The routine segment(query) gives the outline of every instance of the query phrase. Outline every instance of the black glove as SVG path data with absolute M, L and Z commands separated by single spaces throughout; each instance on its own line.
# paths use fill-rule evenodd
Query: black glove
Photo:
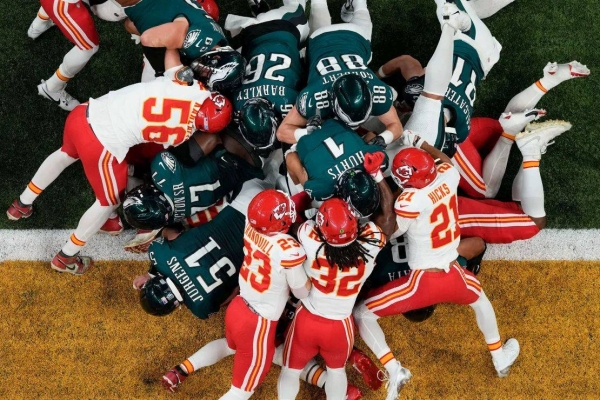
M 385 142 L 384 138 L 378 135 L 376 136 L 368 142 L 368 145 L 375 145 L 379 146 L 384 149 L 388 146 L 387 145 Z

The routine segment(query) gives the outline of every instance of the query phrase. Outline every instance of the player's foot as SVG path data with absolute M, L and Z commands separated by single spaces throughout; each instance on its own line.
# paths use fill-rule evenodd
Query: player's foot
M 59 107 L 67 111 L 71 111 L 81 103 L 74 98 L 63 89 L 59 91 L 55 92 L 49 91 L 45 81 L 43 79 L 42 82 L 38 87 L 38 94 L 41 96 L 58 104 Z
M 493 358 L 493 363 L 499 377 L 502 378 L 507 376 L 509 372 L 510 368 L 514 363 L 518 356 L 520 351 L 520 347 L 518 341 L 513 338 L 508 339 L 502 347 L 502 354 L 498 357 Z
M 367 355 L 357 348 L 354 348 L 351 353 L 348 361 L 352 367 L 360 373 L 366 385 L 372 390 L 378 390 L 381 386 L 383 382 L 378 377 L 382 372 Z
M 346 396 L 345 400 L 357 400 L 362 399 L 363 395 L 359 388 L 354 386 L 348 383 Z
M 465 32 L 471 28 L 472 24 L 471 18 L 469 17 L 467 13 L 460 11 L 457 6 L 453 3 L 446 2 L 442 7 L 443 24 L 447 24 L 454 28 L 455 30 Z
M 516 135 L 524 130 L 528 123 L 538 120 L 543 117 L 547 114 L 546 110 L 540 109 L 531 109 L 520 112 L 512 113 L 510 112 L 501 114 L 499 121 L 502 127 L 504 132 L 512 135 Z
M 532 123 L 528 124 L 524 131 L 516 135 L 515 140 L 523 156 L 529 158 L 540 159 L 542 154 L 545 154 L 547 146 L 551 145 L 554 143 L 553 139 L 572 128 L 572 125 L 568 122 L 560 120 L 550 120 L 540 123 Z
M 55 25 L 49 18 L 45 20 L 38 17 L 36 17 L 33 21 L 28 29 L 27 34 L 31 39 L 35 39 L 39 37 L 43 33 Z
M 250 8 L 251 14 L 255 17 L 270 10 L 271 9 L 269 4 L 268 4 L 266 0 L 248 0 L 248 4 Z
M 468 260 L 465 269 L 471 272 L 475 275 L 476 275 L 480 272 L 481 264 L 482 261 L 485 254 L 487 250 L 487 243 L 484 242 L 484 250 L 478 255 Z
M 401 366 L 401 365 L 397 360 L 393 363 L 396 363 L 396 368 L 393 373 L 389 373 L 386 378 L 387 382 L 386 384 L 387 394 L 386 400 L 396 400 L 398 397 L 401 389 L 404 385 L 408 383 L 412 376 L 411 372 L 407 369 Z
M 342 6 L 340 15 L 342 20 L 343 21 L 347 23 L 351 22 L 354 16 L 354 11 L 353 0 L 347 0 Z
M 175 392 L 182 382 L 187 378 L 188 374 L 183 371 L 181 367 L 177 366 L 165 373 L 162 377 L 161 382 L 164 387 L 171 392 Z
M 160 229 L 156 230 L 144 230 L 140 229 L 136 232 L 136 236 L 124 246 L 124 249 L 129 252 L 136 253 L 146 253 L 150 245 L 160 231 Z
M 22 203 L 19 199 L 15 199 L 9 207 L 6 212 L 8 219 L 14 221 L 18 220 L 22 218 L 24 219 L 30 217 L 33 212 L 33 205 L 26 205 Z
M 122 222 L 119 216 L 118 215 L 116 216 L 108 219 L 100 229 L 100 233 L 105 233 L 114 236 L 118 236 L 124 229 Z
M 81 275 L 87 271 L 87 269 L 93 265 L 92 259 L 89 257 L 79 256 L 78 253 L 73 256 L 68 256 L 64 255 L 61 250 L 54 258 L 51 262 L 51 268 L 55 270 L 60 272 L 64 272 L 76 275 Z
M 559 64 L 555 62 L 549 62 L 543 70 L 544 76 L 545 78 L 560 81 L 557 83 L 571 79 L 575 78 L 586 77 L 590 75 L 590 71 L 587 66 L 582 64 L 577 61 L 573 61 L 566 64 Z

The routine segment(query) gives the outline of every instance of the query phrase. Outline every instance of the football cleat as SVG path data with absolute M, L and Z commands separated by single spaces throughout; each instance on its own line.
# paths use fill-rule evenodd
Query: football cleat
M 105 233 L 114 236 L 118 236 L 124 229 L 122 222 L 119 216 L 118 215 L 116 216 L 108 219 L 100 229 L 100 233 Z
M 270 10 L 271 9 L 269 4 L 264 0 L 248 0 L 248 4 L 250 8 L 251 14 L 255 17 Z
M 559 64 L 555 62 L 549 62 L 546 66 L 543 71 L 545 77 L 552 76 L 553 78 L 557 78 L 563 81 L 574 78 L 586 77 L 590 75 L 590 71 L 587 66 L 582 64 L 577 61 L 573 61 L 566 64 Z
M 484 242 L 484 250 L 478 255 L 468 260 L 465 269 L 476 275 L 480 272 L 482 260 L 487 250 L 487 243 Z
M 36 17 L 31 24 L 28 29 L 27 33 L 28 37 L 35 40 L 42 34 L 56 24 L 49 18 L 44 20 L 38 17 Z
M 38 90 L 38 94 L 43 97 L 56 103 L 62 109 L 67 111 L 71 111 L 81 103 L 74 98 L 63 89 L 56 92 L 52 92 L 48 90 L 46 83 L 43 79 L 40 85 L 37 86 Z
M 532 123 L 528 124 L 524 131 L 516 135 L 515 140 L 523 156 L 524 157 L 538 159 L 546 152 L 548 146 L 554 143 L 553 139 L 572 128 L 572 125 L 568 122 L 560 120 L 550 120 L 540 123 Z
M 33 212 L 33 205 L 26 205 L 22 204 L 20 200 L 16 199 L 9 207 L 6 212 L 8 219 L 14 221 L 18 220 L 22 218 L 24 219 L 30 217 Z
M 543 117 L 547 114 L 546 110 L 540 109 L 531 109 L 520 112 L 512 113 L 510 112 L 501 114 L 499 121 L 502 127 L 504 132 L 509 133 L 507 134 L 515 135 L 524 130 L 528 123 L 538 120 Z
M 150 230 L 144 230 L 140 229 L 136 232 L 136 236 L 124 246 L 125 251 L 136 253 L 146 253 L 150 245 L 157 235 L 162 229 Z
M 179 366 L 177 366 L 167 372 L 162 376 L 161 381 L 162 385 L 168 390 L 175 393 L 177 389 L 181 384 L 188 376 Z
M 78 256 L 77 254 L 73 256 L 66 256 L 59 252 L 54 258 L 51 262 L 51 268 L 59 272 L 64 272 L 69 273 L 75 275 L 81 275 L 85 273 L 89 267 L 93 265 L 92 259 L 89 257 Z
M 340 16 L 342 20 L 343 21 L 347 23 L 351 22 L 354 16 L 354 13 L 353 0 L 347 0 L 342 6 Z
M 455 30 L 463 32 L 469 31 L 472 25 L 472 21 L 468 14 L 459 10 L 457 6 L 453 3 L 446 2 L 442 7 L 443 24 L 447 24 L 454 28 Z
M 354 386 L 350 384 L 348 384 L 347 389 L 345 400 L 357 400 L 362 399 L 363 395 L 359 388 Z
M 509 372 L 510 368 L 514 363 L 518 356 L 520 351 L 520 347 L 518 341 L 513 338 L 508 339 L 502 347 L 502 353 L 501 357 L 493 358 L 493 363 L 496 370 L 498 374 L 498 377 L 502 378 L 507 376 Z
M 383 373 L 367 355 L 357 348 L 354 348 L 351 353 L 348 361 L 355 370 L 359 372 L 365 383 L 371 390 L 378 390 L 381 386 L 383 382 L 378 377 Z
M 387 394 L 386 400 L 395 400 L 398 398 L 401 388 L 408 383 L 412 376 L 411 372 L 407 369 L 401 366 L 401 364 L 397 361 L 393 361 L 398 365 L 394 373 L 387 375 L 386 380 L 387 380 L 386 384 Z

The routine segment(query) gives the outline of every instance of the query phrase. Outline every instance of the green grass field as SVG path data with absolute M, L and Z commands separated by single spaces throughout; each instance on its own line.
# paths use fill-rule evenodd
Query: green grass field
M 600 55 L 598 48 L 600 9 L 597 0 L 561 1 L 518 0 L 485 22 L 503 46 L 502 58 L 486 80 L 479 85 L 475 113 L 479 116 L 498 117 L 512 96 L 541 77 L 542 69 L 548 61 L 568 62 L 575 59 L 587 65 L 593 71 L 590 78 L 566 83 L 552 90 L 538 105 L 549 110 L 549 118 L 566 119 L 574 125 L 573 129 L 558 139 L 543 158 L 541 171 L 546 191 L 546 206 L 550 227 L 579 228 L 600 228 L 600 215 L 594 207 L 598 185 L 600 181 L 597 108 L 598 100 Z M 0 179 L 2 186 L 0 205 L 5 208 L 19 195 L 44 158 L 61 146 L 62 129 L 67 113 L 37 95 L 36 85 L 43 79 L 47 79 L 58 66 L 71 45 L 54 27 L 33 43 L 25 33 L 39 6 L 38 1 L 26 0 L 17 3 L 5 1 L 0 3 L 0 47 L 3 51 L 0 61 L 2 95 L 0 101 L 0 135 L 3 144 L 0 150 Z M 377 69 L 384 61 L 401 54 L 413 54 L 425 64 L 432 53 L 439 36 L 439 26 L 434 14 L 435 6 L 433 0 L 371 0 L 369 5 L 374 23 L 372 69 Z M 96 24 L 101 38 L 100 51 L 68 87 L 68 91 L 82 102 L 138 81 L 141 73 L 141 48 L 133 43 L 120 24 L 100 21 Z M 37 202 L 36 217 L 15 224 L 0 218 L 0 228 L 73 228 L 83 211 L 93 202 L 93 195 L 78 164 L 62 175 Z M 220 0 L 221 23 L 229 11 L 249 15 L 245 0 Z M 510 165 L 500 196 L 507 199 L 510 194 L 510 185 L 521 161 L 514 147 Z M 337 0 L 328 2 L 335 23 L 339 21 L 339 8 L 342 2 Z

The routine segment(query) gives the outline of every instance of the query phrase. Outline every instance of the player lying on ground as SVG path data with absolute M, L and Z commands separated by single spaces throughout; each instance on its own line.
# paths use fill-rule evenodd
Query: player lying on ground
M 84 4 L 91 5 L 91 11 L 103 20 L 112 21 L 119 21 L 125 18 L 124 10 L 112 0 L 40 0 L 41 6 L 36 17 L 29 27 L 27 34 L 31 39 L 36 39 L 47 30 L 56 25 L 67 39 L 75 45 L 65 56 L 59 67 L 49 79 L 44 81 L 37 87 L 39 95 L 58 104 L 60 108 L 70 111 L 81 103 L 65 91 L 68 82 L 78 73 L 82 70 L 94 54 L 99 50 L 99 37 L 89 10 Z
M 395 202 L 398 230 L 393 236 L 404 234 L 408 241 L 407 258 L 411 270 L 410 274 L 369 292 L 365 300 L 356 307 L 354 314 L 361 337 L 383 364 L 389 374 L 388 400 L 397 399 L 400 388 L 411 378 L 411 373 L 397 361 L 386 342 L 384 333 L 377 322 L 378 318 L 389 315 L 394 315 L 444 302 L 470 305 L 475 311 L 478 326 L 483 334 L 491 354 L 494 365 L 500 377 L 506 376 L 519 353 L 519 345 L 515 339 L 510 339 L 502 346 L 493 307 L 482 290 L 480 283 L 470 271 L 466 271 L 457 263 L 460 228 L 458 224 L 458 204 L 456 194 L 459 178 L 458 171 L 448 163 L 435 164 L 433 157 L 422 149 L 408 148 L 400 151 L 394 159 L 392 173 L 397 184 L 405 189 Z
M 20 197 L 13 202 L 7 211 L 8 219 L 15 220 L 30 217 L 33 212 L 32 202 L 70 165 L 81 159 L 88 180 L 96 197 L 96 201 L 82 216 L 75 231 L 50 264 L 53 269 L 78 275 L 83 274 L 92 264 L 90 257 L 80 257 L 79 252 L 94 233 L 102 229 L 109 218 L 111 222 L 105 228 L 107 232 L 117 234 L 123 229 L 119 222 L 115 211 L 120 203 L 127 181 L 127 165 L 124 160 L 130 147 L 140 143 L 149 142 L 160 143 L 166 147 L 179 145 L 189 139 L 197 127 L 203 126 L 204 121 L 196 121 L 197 114 L 211 98 L 211 93 L 192 77 L 191 69 L 180 66 L 178 53 L 171 51 L 166 76 L 148 83 L 138 83 L 107 94 L 79 106 L 70 113 L 65 124 L 62 147 L 48 157 L 42 164 Z

